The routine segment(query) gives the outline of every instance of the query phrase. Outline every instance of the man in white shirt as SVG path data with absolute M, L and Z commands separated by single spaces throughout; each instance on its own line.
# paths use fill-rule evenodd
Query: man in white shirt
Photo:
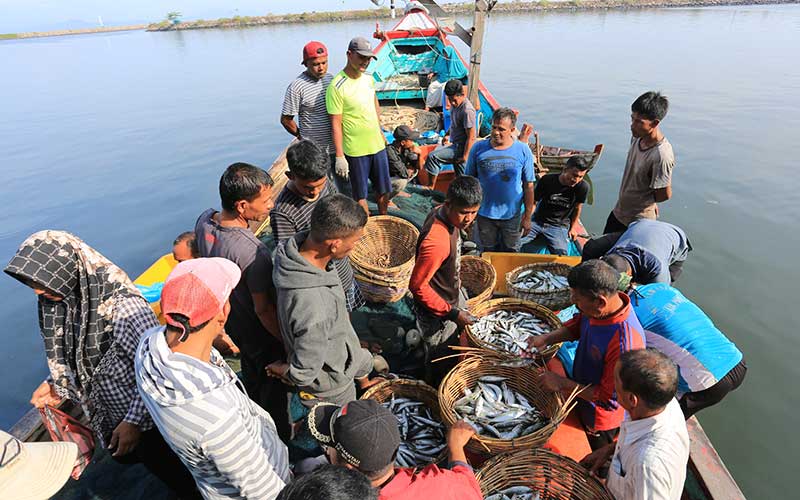
M 675 396 L 678 383 L 678 369 L 667 356 L 654 349 L 628 351 L 622 354 L 615 368 L 615 384 L 618 402 L 624 407 L 629 417 L 621 425 L 618 441 L 587 455 L 581 462 L 595 473 L 613 456 L 608 473 L 607 487 L 617 500 L 663 499 L 680 500 L 683 489 L 689 453 L 689 439 L 684 417 Z

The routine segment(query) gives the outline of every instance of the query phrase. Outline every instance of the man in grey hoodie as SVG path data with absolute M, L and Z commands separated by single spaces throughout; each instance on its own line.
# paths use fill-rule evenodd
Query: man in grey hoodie
M 346 306 L 345 295 L 332 260 L 346 258 L 363 235 L 368 216 L 359 205 L 348 197 L 337 194 L 320 200 L 312 212 L 310 230 L 298 233 L 278 246 L 274 260 L 273 281 L 277 290 L 277 307 L 279 324 L 287 352 L 287 362 L 278 361 L 267 366 L 268 373 L 298 387 L 301 399 L 307 405 L 320 400 L 340 405 L 356 399 L 355 379 L 362 389 L 374 384 L 367 378 L 373 367 L 373 356 L 362 346 L 350 322 Z
M 222 258 L 200 258 L 180 262 L 168 277 L 162 292 L 161 305 L 168 327 L 157 326 L 144 333 L 135 357 L 136 380 L 143 401 L 163 437 L 191 472 L 199 490 L 205 499 L 252 499 L 273 500 L 291 478 L 287 449 L 278 436 L 275 424 L 269 414 L 250 399 L 238 378 L 211 344 L 224 327 L 230 309 L 229 296 L 242 275 L 237 264 Z

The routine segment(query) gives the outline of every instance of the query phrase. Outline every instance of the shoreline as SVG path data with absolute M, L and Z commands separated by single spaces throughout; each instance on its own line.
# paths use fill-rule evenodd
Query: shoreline
M 63 30 L 40 32 L 7 33 L 7 34 L 0 33 L 0 41 L 5 40 L 13 40 L 33 38 L 61 36 L 115 32 L 126 31 L 145 30 L 152 25 L 144 24 L 130 25 L 92 28 L 88 28 L 69 30 Z
M 324 12 L 307 12 L 294 14 L 255 16 L 240 16 L 210 20 L 199 20 L 182 22 L 176 25 L 163 21 L 156 23 L 40 32 L 0 33 L 0 41 L 48 37 L 145 30 L 150 32 L 163 31 L 175 31 L 199 29 L 229 29 L 284 24 L 320 23 L 367 19 L 371 20 L 382 19 L 391 20 L 389 8 L 384 7 L 376 9 L 370 9 Z M 506 14 L 536 12 L 610 10 L 669 8 L 799 4 L 800 0 L 577 0 L 555 1 L 541 0 L 539 1 L 514 1 L 499 3 L 492 9 L 492 14 Z M 474 5 L 470 2 L 459 4 L 448 4 L 443 7 L 449 15 L 469 15 L 472 11 Z M 402 10 L 398 9 L 398 20 L 402 15 Z
M 533 12 L 646 9 L 651 8 L 670 8 L 798 4 L 800 0 L 578 0 L 556 1 L 540 0 L 542 1 L 515 1 L 499 3 L 492 9 L 492 14 L 507 14 Z M 150 24 L 146 31 L 174 31 L 198 29 L 226 29 L 285 24 L 319 23 L 369 19 L 391 19 L 389 8 L 383 7 L 378 9 L 372 9 L 326 12 L 307 12 L 296 14 L 253 16 L 240 16 L 210 20 L 187 21 L 174 25 L 166 21 Z M 449 15 L 462 15 L 472 13 L 474 7 L 472 2 L 458 4 L 448 4 L 442 7 Z M 402 9 L 399 9 L 397 19 L 402 18 Z

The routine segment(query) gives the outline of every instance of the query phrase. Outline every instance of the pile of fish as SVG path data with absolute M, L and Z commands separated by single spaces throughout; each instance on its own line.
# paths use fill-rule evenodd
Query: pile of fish
M 443 424 L 435 420 L 430 410 L 424 403 L 408 398 L 401 397 L 395 398 L 393 394 L 392 400 L 384 402 L 383 406 L 389 409 L 397 417 L 401 436 L 401 443 L 397 454 L 396 463 L 401 467 L 412 467 L 426 465 L 435 461 L 446 446 L 445 429 Z
M 518 274 L 512 282 L 513 286 L 519 289 L 527 291 L 546 292 L 551 292 L 564 289 L 569 287 L 568 281 L 565 276 L 558 275 L 546 270 L 540 270 L 536 271 L 529 269 Z
M 455 402 L 454 409 L 457 415 L 474 427 L 479 435 L 500 439 L 515 439 L 533 432 L 547 424 L 548 419 L 520 393 L 510 388 L 506 382 L 506 378 L 498 376 L 482 376 L 472 389 L 468 388 L 464 390 L 465 396 Z
M 524 486 L 514 486 L 492 494 L 485 497 L 485 500 L 540 500 L 540 496 L 539 492 L 534 492 L 531 488 Z
M 498 349 L 519 356 L 523 351 L 534 352 L 535 348 L 529 348 L 527 342 L 530 337 L 547 333 L 551 330 L 547 322 L 531 313 L 520 311 L 506 311 L 500 310 L 484 316 L 470 326 L 472 333 L 482 340 Z

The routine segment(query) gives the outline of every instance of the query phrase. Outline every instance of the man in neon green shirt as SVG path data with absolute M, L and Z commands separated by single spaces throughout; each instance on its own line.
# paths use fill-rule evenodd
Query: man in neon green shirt
M 387 213 L 391 188 L 388 157 L 386 151 L 386 141 L 380 127 L 379 116 L 379 103 L 375 94 L 373 78 L 369 75 L 363 76 L 371 59 L 375 57 L 369 41 L 359 36 L 350 41 L 347 53 L 347 66 L 334 77 L 326 92 L 326 105 L 328 114 L 331 115 L 332 133 L 336 156 L 335 165 L 336 174 L 350 179 L 353 197 L 369 215 L 367 196 L 368 183 L 371 179 L 376 194 L 379 213 L 383 215 Z

